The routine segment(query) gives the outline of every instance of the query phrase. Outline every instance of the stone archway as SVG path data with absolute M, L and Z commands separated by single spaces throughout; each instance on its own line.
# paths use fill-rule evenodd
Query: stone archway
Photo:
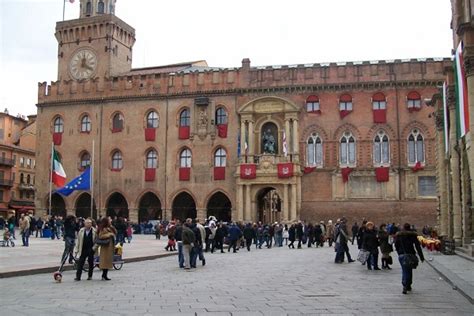
M 139 202 L 139 206 L 138 217 L 139 223 L 145 222 L 149 220 L 158 220 L 162 218 L 162 210 L 161 203 L 159 199 L 155 194 L 151 192 L 146 192 L 141 198 Z
M 88 218 L 92 216 L 93 219 L 97 219 L 97 211 L 95 201 L 93 201 L 93 211 L 91 216 L 91 196 L 88 192 L 84 192 L 77 198 L 75 206 L 76 217 Z
M 267 223 L 280 222 L 282 219 L 282 201 L 275 188 L 271 187 L 267 187 L 262 189 L 258 192 L 256 197 L 257 207 L 257 220 L 263 223 Z
M 65 218 L 67 214 L 66 205 L 64 199 L 61 195 L 57 193 L 53 193 L 51 197 L 51 206 L 50 215 L 53 216 L 60 216 L 64 218 Z M 48 197 L 47 202 L 48 208 L 49 206 L 49 199 Z
M 174 199 L 172 205 L 172 219 L 178 219 L 183 222 L 187 218 L 191 218 L 193 219 L 197 217 L 197 213 L 196 206 L 195 202 L 193 198 L 189 193 L 185 192 L 180 192 Z
M 129 217 L 129 213 L 128 204 L 125 198 L 121 193 L 116 192 L 111 195 L 107 201 L 106 206 L 107 212 L 107 216 L 128 218 Z
M 231 222 L 232 218 L 232 204 L 228 197 L 224 193 L 220 192 L 217 192 L 212 195 L 207 204 L 207 217 L 211 216 L 215 216 L 219 221 L 227 222 Z

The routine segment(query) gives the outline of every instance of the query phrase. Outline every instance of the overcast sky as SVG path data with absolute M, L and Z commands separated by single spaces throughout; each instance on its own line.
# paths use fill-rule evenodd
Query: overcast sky
M 446 0 L 173 0 L 169 1 L 145 0 L 117 0 L 116 15 L 136 29 L 136 41 L 133 54 L 133 67 L 153 66 L 195 60 L 205 59 L 210 66 L 227 67 L 239 67 L 244 57 L 250 58 L 252 66 L 263 65 L 277 65 L 339 61 L 383 60 L 388 59 L 450 56 L 452 44 L 450 1 Z M 37 82 L 57 80 L 57 44 L 54 34 L 56 21 L 62 20 L 63 0 L 0 0 L 0 111 L 7 107 L 12 115 L 36 113 Z M 66 20 L 79 18 L 79 0 L 72 4 L 66 0 Z

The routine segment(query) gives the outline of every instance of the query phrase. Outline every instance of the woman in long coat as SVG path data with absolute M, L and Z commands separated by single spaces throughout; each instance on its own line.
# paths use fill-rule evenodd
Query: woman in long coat
M 105 245 L 100 245 L 100 251 L 99 268 L 103 270 L 102 276 L 102 280 L 107 281 L 111 280 L 107 277 L 108 270 L 113 268 L 113 260 L 115 244 L 115 238 L 117 234 L 116 229 L 112 225 L 109 217 L 102 218 L 99 226 L 98 237 L 100 239 L 109 239 L 109 243 Z

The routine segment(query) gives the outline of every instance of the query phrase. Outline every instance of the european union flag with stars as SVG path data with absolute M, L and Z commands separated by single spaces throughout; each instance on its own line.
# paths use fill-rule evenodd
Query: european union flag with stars
M 73 191 L 78 190 L 90 190 L 90 169 L 92 168 L 88 167 L 82 174 L 75 178 L 64 186 L 64 187 L 55 191 L 58 193 L 65 196 L 69 196 Z

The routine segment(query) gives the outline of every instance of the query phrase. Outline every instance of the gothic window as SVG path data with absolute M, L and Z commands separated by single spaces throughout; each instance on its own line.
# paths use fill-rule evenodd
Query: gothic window
M 415 91 L 411 91 L 413 92 L 408 93 L 407 98 L 407 106 L 409 110 L 417 110 L 421 108 L 421 97 L 419 93 Z
M 379 165 L 382 164 L 388 164 L 390 161 L 390 150 L 389 139 L 387 135 L 386 135 L 384 131 L 379 131 L 375 137 L 374 140 L 373 147 L 373 151 L 374 163 Z
M 121 152 L 118 150 L 116 150 L 112 155 L 112 170 L 121 170 L 123 167 L 123 161 Z
M 340 141 L 340 164 L 343 165 L 355 165 L 356 161 L 356 142 L 354 137 L 351 132 L 345 132 Z
M 30 184 L 31 180 L 31 178 L 29 174 L 27 176 L 26 183 L 29 184 Z
M 91 131 L 91 120 L 89 116 L 88 115 L 84 115 L 81 120 L 81 132 L 83 132 L 87 133 Z
M 89 0 L 86 4 L 86 16 L 90 16 L 92 12 L 92 4 Z
M 316 112 L 320 111 L 320 106 L 319 97 L 315 95 L 310 95 L 306 100 L 306 111 L 309 112 Z
M 97 12 L 100 14 L 104 14 L 104 8 L 105 10 L 104 2 L 101 0 L 98 3 L 98 8 Z
M 410 134 L 408 138 L 408 163 L 412 165 L 417 163 L 418 162 L 423 163 L 424 161 L 424 141 L 423 137 L 419 131 L 418 129 L 414 129 Z
M 24 175 L 22 172 L 20 175 L 20 184 L 23 184 L 24 182 Z
M 64 126 L 63 119 L 60 117 L 56 117 L 54 120 L 54 133 L 63 133 L 64 131 Z
M 191 152 L 189 149 L 185 149 L 181 151 L 180 156 L 180 167 L 183 168 L 189 168 L 191 167 L 192 157 Z
M 372 100 L 373 110 L 385 110 L 386 108 L 386 99 L 384 94 L 382 93 L 377 93 L 373 95 Z
M 216 125 L 223 125 L 227 124 L 227 114 L 226 110 L 222 107 L 218 107 L 215 114 L 215 119 Z
M 221 148 L 220 148 L 216 150 L 214 156 L 214 166 L 217 167 L 225 167 L 226 165 L 226 153 L 225 149 Z
M 150 111 L 147 115 L 147 128 L 156 128 L 158 127 L 159 119 L 158 114 L 154 111 Z
M 146 168 L 157 168 L 158 164 L 158 158 L 156 150 L 152 149 L 151 149 L 147 152 L 146 157 Z
M 339 107 L 340 111 L 351 111 L 353 110 L 353 106 L 352 99 L 351 95 L 347 94 L 344 94 L 340 96 L 339 101 Z
M 83 152 L 80 157 L 80 170 L 84 170 L 91 165 L 91 158 L 89 153 L 87 152 Z
M 112 128 L 113 132 L 118 132 L 123 130 L 123 125 L 124 119 L 122 114 L 120 113 L 115 113 L 112 120 Z
M 187 109 L 183 109 L 180 114 L 180 120 L 179 124 L 181 127 L 186 126 L 190 126 L 190 111 Z
M 307 145 L 307 166 L 322 166 L 323 164 L 323 153 L 322 140 L 321 138 L 318 134 L 314 133 L 308 138 Z

